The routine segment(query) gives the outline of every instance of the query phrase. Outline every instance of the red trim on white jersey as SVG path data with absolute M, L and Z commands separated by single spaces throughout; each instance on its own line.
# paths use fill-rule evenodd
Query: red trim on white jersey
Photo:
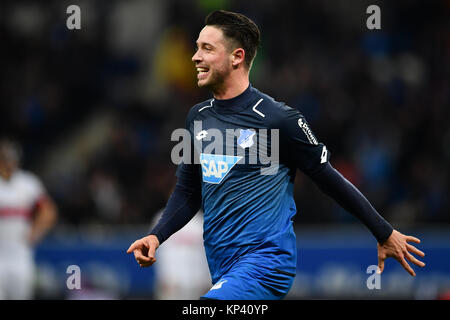
M 45 190 L 39 179 L 31 173 L 18 169 L 14 173 L 9 180 L 0 179 L 0 218 L 15 217 L 21 217 L 27 220 L 32 218 L 34 210 L 39 208 L 44 203 L 46 196 Z
M 20 216 L 28 218 L 29 217 L 31 212 L 29 209 L 23 208 L 12 208 L 6 207 L 4 208 L 0 208 L 0 217 L 5 217 Z
M 42 194 L 42 195 L 38 197 L 38 198 L 35 202 L 32 208 L 31 212 L 34 213 L 41 208 L 43 204 L 49 200 L 47 194 Z

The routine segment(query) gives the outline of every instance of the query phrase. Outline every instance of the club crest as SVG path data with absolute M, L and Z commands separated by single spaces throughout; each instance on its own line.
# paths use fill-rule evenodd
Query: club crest
M 237 139 L 237 143 L 243 148 L 249 148 L 254 144 L 253 137 L 256 133 L 256 131 L 252 129 L 241 129 L 239 138 Z

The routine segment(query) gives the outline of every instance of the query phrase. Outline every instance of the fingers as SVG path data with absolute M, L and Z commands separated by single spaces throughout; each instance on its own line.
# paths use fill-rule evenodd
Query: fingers
M 156 260 L 153 256 L 148 256 L 148 257 L 143 255 L 140 250 L 135 250 L 134 254 L 136 260 L 141 267 L 146 267 L 150 266 L 157 261 Z
M 138 262 L 139 266 L 144 268 L 147 267 L 148 267 L 152 265 L 156 262 L 156 259 L 150 259 L 150 261 L 143 262 L 143 261 Z
M 424 257 L 425 253 L 418 249 L 412 245 L 411 245 L 406 242 L 406 247 L 407 251 L 405 252 L 404 253 L 405 258 L 409 260 L 411 262 L 418 266 L 423 267 L 425 266 L 425 263 L 419 260 L 408 252 L 409 251 L 422 257 Z M 417 238 L 412 236 L 406 236 L 406 241 L 412 241 L 410 242 L 421 243 L 420 239 Z
M 414 271 L 406 261 L 403 257 L 398 257 L 396 258 L 399 262 L 404 268 L 411 276 L 416 276 L 415 272 Z
M 379 257 L 378 262 L 378 268 L 377 273 L 380 274 L 383 272 L 384 268 L 384 259 L 383 259 Z
M 420 239 L 417 238 L 412 236 L 406 236 L 406 241 L 410 241 L 412 242 L 419 243 L 421 242 Z
M 156 248 L 154 246 L 150 246 L 148 250 L 148 257 L 152 259 L 154 259 L 155 255 Z
M 384 268 L 384 260 L 388 257 L 394 257 L 411 276 L 416 276 L 415 272 L 411 267 L 406 260 L 418 266 L 423 267 L 425 266 L 425 263 L 417 259 L 413 254 L 423 257 L 426 254 L 412 245 L 408 244 L 408 242 L 421 243 L 421 240 L 415 237 L 411 236 L 404 235 L 396 231 L 392 233 L 392 234 L 388 239 L 383 245 L 378 245 L 378 259 L 379 263 L 378 265 L 381 272 Z
M 133 251 L 135 258 L 138 263 L 145 262 L 151 261 L 150 260 L 151 258 L 144 255 L 142 251 L 143 250 L 137 249 Z
M 380 274 L 383 272 L 384 268 L 384 260 L 386 260 L 386 256 L 384 255 L 378 255 L 378 268 L 377 273 Z
M 148 247 L 150 246 L 142 239 L 138 239 L 140 240 L 136 240 L 127 250 L 127 252 L 128 254 L 132 252 L 137 249 L 149 248 Z
M 129 254 L 139 247 L 140 243 L 139 240 L 137 240 L 127 249 L 127 253 Z
M 152 243 L 148 243 L 143 239 L 141 239 L 136 241 L 128 248 L 127 253 L 129 253 L 133 252 L 135 258 L 138 264 L 142 267 L 147 267 L 152 265 L 152 264 L 156 262 L 155 255 L 156 247 L 150 244 Z
M 406 244 L 406 246 L 408 250 L 409 251 L 413 253 L 422 257 L 426 256 L 424 255 L 426 254 L 415 247 L 409 244 Z
M 147 246 L 148 250 L 147 252 L 148 262 L 145 262 L 143 266 L 142 264 L 141 267 L 146 267 L 150 266 L 154 263 L 156 262 L 155 254 L 156 248 L 152 243 L 148 243 Z
M 135 249 L 133 253 L 138 264 L 142 267 L 147 267 L 152 265 L 156 260 L 153 256 L 149 256 L 145 255 L 141 249 Z
M 408 251 L 405 255 L 408 260 L 413 263 L 417 265 L 417 266 L 424 267 L 425 265 L 425 263 L 419 260 L 412 255 L 411 255 Z

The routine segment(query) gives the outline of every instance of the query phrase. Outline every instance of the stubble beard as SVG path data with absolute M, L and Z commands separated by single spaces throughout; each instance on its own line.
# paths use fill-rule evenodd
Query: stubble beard
M 224 65 L 221 69 L 211 70 L 210 68 L 211 74 L 208 80 L 207 78 L 207 82 L 203 83 L 204 84 L 198 83 L 198 87 L 207 89 L 211 91 L 215 94 L 219 93 L 225 90 L 225 81 L 229 76 L 231 72 L 231 68 L 226 65 Z

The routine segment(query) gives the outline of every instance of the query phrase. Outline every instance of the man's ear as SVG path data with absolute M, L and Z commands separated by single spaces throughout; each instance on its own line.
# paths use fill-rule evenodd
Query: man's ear
M 239 64 L 244 63 L 245 55 L 245 50 L 241 48 L 236 48 L 232 53 L 232 65 L 234 69 L 238 68 Z

